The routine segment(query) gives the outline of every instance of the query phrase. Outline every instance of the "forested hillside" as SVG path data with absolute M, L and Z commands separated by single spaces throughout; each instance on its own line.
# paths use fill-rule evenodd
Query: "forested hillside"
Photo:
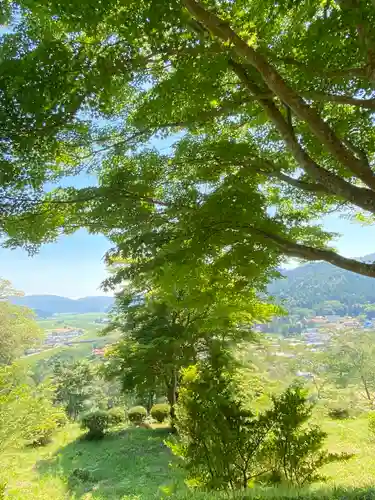
M 291 270 L 282 270 L 281 272 L 284 278 L 274 281 L 269 287 L 269 292 L 279 301 L 283 301 L 288 310 L 296 308 L 305 308 L 313 310 L 318 314 L 359 314 L 368 306 L 375 303 L 375 280 L 347 271 L 338 268 L 326 263 L 322 262 L 303 265 Z M 364 258 L 366 261 L 375 259 L 375 255 L 371 255 Z

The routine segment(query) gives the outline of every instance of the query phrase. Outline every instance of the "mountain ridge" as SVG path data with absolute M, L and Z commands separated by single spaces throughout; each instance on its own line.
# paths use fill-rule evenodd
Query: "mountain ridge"
M 9 297 L 9 301 L 16 305 L 28 307 L 36 312 L 38 316 L 49 316 L 54 314 L 63 313 L 81 314 L 84 313 L 103 313 L 108 311 L 114 303 L 114 297 L 106 296 L 90 296 L 74 299 L 56 295 L 40 294 L 42 295 L 29 295 Z

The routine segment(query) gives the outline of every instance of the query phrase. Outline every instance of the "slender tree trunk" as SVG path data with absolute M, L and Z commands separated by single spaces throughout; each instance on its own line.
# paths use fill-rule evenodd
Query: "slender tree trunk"
M 178 398 L 178 392 L 177 375 L 175 370 L 173 370 L 173 372 L 170 383 L 168 387 L 167 394 L 168 402 L 170 406 L 170 410 L 171 426 L 173 432 L 176 432 L 176 428 L 175 423 L 176 419 L 175 410 L 175 406 L 177 402 Z
M 156 394 L 152 391 L 151 390 L 148 396 L 147 405 L 147 410 L 149 414 L 153 405 L 155 395 Z
M 370 393 L 368 387 L 365 377 L 362 375 L 361 374 L 361 378 L 366 394 L 367 398 L 371 403 L 373 402 L 373 398 L 372 398 Z

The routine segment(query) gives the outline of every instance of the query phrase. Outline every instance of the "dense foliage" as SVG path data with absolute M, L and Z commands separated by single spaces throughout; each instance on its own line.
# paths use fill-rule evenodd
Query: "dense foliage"
M 210 363 L 204 363 L 185 370 L 179 400 L 176 408 L 179 439 L 170 443 L 173 452 L 183 459 L 183 466 L 187 469 L 190 479 L 197 485 L 216 490 L 225 489 L 247 488 L 254 480 L 262 478 L 270 482 L 282 482 L 292 485 L 299 486 L 316 481 L 320 477 L 318 471 L 325 463 L 348 457 L 329 454 L 322 449 L 326 435 L 318 426 L 306 425 L 312 413 L 312 406 L 308 403 L 305 392 L 298 387 L 289 388 L 278 397 L 273 397 L 273 407 L 259 415 L 245 406 L 226 359 L 219 358 Z
M 307 400 L 307 393 L 298 387 L 295 388 L 288 388 L 279 398 L 273 397 L 273 409 L 272 416 L 274 420 L 272 443 L 270 447 L 270 455 L 274 453 L 276 477 L 294 485 L 301 486 L 322 479 L 319 470 L 323 465 L 335 460 L 348 458 L 349 457 L 330 454 L 322 448 L 327 435 L 318 425 L 305 426 L 312 415 L 312 406 Z
M 54 431 L 64 423 L 63 410 L 53 405 L 51 388 L 45 387 L 33 387 L 23 370 L 15 365 L 0 368 L 0 449 L 4 450 L 7 446 L 19 446 L 23 444 L 37 445 L 44 445 L 48 443 Z
M 301 265 L 295 269 L 282 271 L 284 279 L 276 280 L 269 285 L 268 290 L 277 300 L 282 302 L 289 311 L 300 316 L 337 314 L 342 316 L 346 315 L 355 316 L 363 313 L 370 318 L 375 317 L 374 309 L 375 299 L 375 280 L 336 268 L 325 263 Z M 367 256 L 368 261 L 374 260 L 372 256 Z
M 115 252 L 131 260 L 135 272 L 145 268 L 137 259 L 146 255 L 156 266 L 167 258 L 194 266 L 207 259 L 222 268 L 231 269 L 239 282 L 257 276 L 260 287 L 283 256 L 325 261 L 366 276 L 375 276 L 375 265 L 340 256 L 328 246 L 332 237 L 316 221 L 325 214 L 344 210 L 363 222 L 372 222 L 375 211 L 375 175 L 372 169 L 373 154 L 374 66 L 373 50 L 375 9 L 372 0 L 310 1 L 276 3 L 262 0 L 192 0 L 108 2 L 50 0 L 18 0 L 6 5 L 13 31 L 1 36 L 1 135 L 8 139 L 1 141 L 2 229 L 9 237 L 9 246 L 25 245 L 31 251 L 38 245 L 81 227 L 107 234 L 115 244 Z M 81 188 L 63 187 L 44 193 L 43 183 L 90 169 L 98 173 L 98 185 Z M 167 140 L 156 150 L 149 146 L 153 139 Z
M 179 431 L 179 439 L 172 447 L 182 458 L 192 480 L 212 490 L 246 488 L 258 478 L 298 486 L 317 480 L 319 467 L 336 458 L 322 451 L 325 432 L 308 424 L 312 409 L 303 390 L 295 386 L 272 398 L 272 406 L 260 413 L 234 375 L 239 350 L 255 339 L 253 325 L 270 320 L 281 309 L 261 302 L 260 296 L 286 257 L 325 261 L 364 276 L 375 277 L 375 264 L 342 257 L 329 246 L 333 237 L 316 220 L 333 211 L 344 211 L 362 222 L 374 222 L 375 196 L 373 113 L 375 6 L 371 0 L 275 2 L 232 0 L 111 1 L 17 0 L 5 4 L 4 19 L 10 21 L 10 31 L 0 35 L 0 195 L 0 226 L 9 247 L 23 246 L 31 253 L 42 244 L 81 228 L 106 235 L 114 245 L 106 259 L 114 271 L 104 286 L 113 289 L 121 285 L 110 328 L 119 330 L 123 337 L 108 350 L 104 371 L 107 377 L 121 382 L 123 391 L 152 405 L 158 397 L 168 401 L 172 425 Z M 73 420 L 89 407 L 80 420 L 90 439 L 101 439 L 111 424 L 120 423 L 120 411 L 111 409 L 91 364 L 81 361 L 54 367 L 55 399 Z M 39 400 L 27 385 L 13 383 L 5 376 L 1 425 L 20 404 L 22 418 L 34 405 L 22 403 L 33 395 L 43 415 L 38 414 L 28 442 L 45 445 L 58 421 L 48 414 L 53 407 L 50 399 Z M 351 339 L 339 348 L 332 342 L 333 361 L 325 363 L 344 385 L 363 383 L 368 401 L 373 400 L 373 375 L 367 351 Z M 98 181 L 83 188 L 68 187 L 63 177 L 94 171 Z M 146 408 L 138 406 L 128 410 L 129 420 L 139 426 L 147 416 Z M 329 312 L 356 306 L 324 299 L 316 305 Z M 319 398 L 321 363 L 311 364 Z M 10 363 L 18 351 L 12 347 L 1 363 Z M 255 371 L 251 378 L 259 383 L 252 393 L 265 392 Z M 4 301 L 4 317 L 16 318 Z M 273 356 L 272 372 L 279 372 Z M 365 313 L 375 315 L 370 303 Z
M 34 446 L 46 446 L 52 439 L 53 434 L 61 427 L 67 423 L 67 418 L 64 412 L 63 408 L 54 407 L 51 394 L 47 398 L 45 394 L 35 394 L 34 392 L 33 399 L 27 402 L 27 422 L 23 430 L 22 434 L 27 444 Z
M 120 407 L 112 407 L 114 408 L 110 408 L 107 412 L 109 417 L 109 421 L 110 425 L 114 425 L 115 426 L 125 422 L 125 409 Z
M 210 274 L 209 266 L 203 266 L 189 273 L 182 264 L 179 268 L 170 265 L 164 267 L 169 279 L 157 276 L 152 279 L 138 276 L 117 298 L 117 307 L 113 312 L 111 329 L 115 328 L 122 332 L 122 339 L 107 350 L 105 371 L 107 378 L 120 380 L 125 392 L 134 392 L 138 395 L 152 394 L 166 398 L 171 408 L 171 414 L 173 418 L 173 408 L 177 400 L 181 370 L 208 354 L 213 347 L 225 349 L 241 341 L 254 339 L 252 328 L 255 322 L 267 321 L 278 309 L 270 305 L 262 304 L 257 297 L 251 282 L 243 284 L 239 289 L 229 273 L 222 273 L 217 276 Z M 175 273 L 185 272 L 185 284 L 179 286 L 174 279 Z M 118 266 L 117 271 L 121 276 L 122 268 Z

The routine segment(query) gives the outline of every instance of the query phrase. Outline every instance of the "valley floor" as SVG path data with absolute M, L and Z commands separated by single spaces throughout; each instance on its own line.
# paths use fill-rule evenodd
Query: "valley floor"
M 10 450 L 0 457 L 1 476 L 7 479 L 8 486 L 5 498 L 16 500 L 66 500 L 71 499 L 94 500 L 144 500 L 165 498 L 186 499 L 206 499 L 229 498 L 218 494 L 194 493 L 186 487 L 182 470 L 175 467 L 174 457 L 162 442 L 169 434 L 166 428 L 147 429 L 119 429 L 98 442 L 82 441 L 82 431 L 74 424 L 60 431 L 51 444 L 44 448 L 32 448 L 14 452 Z M 375 440 L 369 437 L 366 417 L 356 419 L 343 421 L 328 420 L 323 424 L 329 434 L 328 447 L 330 451 L 355 453 L 354 457 L 345 463 L 332 464 L 323 471 L 329 478 L 328 483 L 315 485 L 310 491 L 296 492 L 274 489 L 263 490 L 255 486 L 246 497 L 242 494 L 237 498 L 270 499 L 317 499 L 366 500 L 375 499 Z

